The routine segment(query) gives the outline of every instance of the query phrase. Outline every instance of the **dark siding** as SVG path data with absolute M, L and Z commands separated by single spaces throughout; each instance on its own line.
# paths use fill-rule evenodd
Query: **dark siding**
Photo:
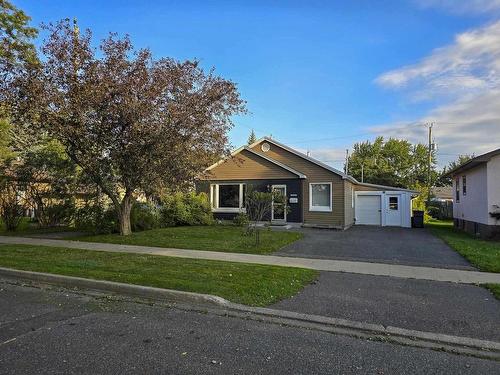
M 298 199 L 298 203 L 287 203 L 290 207 L 290 212 L 287 213 L 287 222 L 302 222 L 302 206 L 303 202 L 302 195 L 302 180 L 298 179 L 270 179 L 268 180 L 238 180 L 226 181 L 228 180 L 220 181 L 199 181 L 196 185 L 196 192 L 204 192 L 209 194 L 210 188 L 209 189 L 210 184 L 215 184 L 219 182 L 230 183 L 230 182 L 239 183 L 247 183 L 247 189 L 251 187 L 259 191 L 269 191 L 272 185 L 287 185 L 287 198 L 289 199 L 294 193 Z M 224 219 L 231 220 L 238 214 L 232 213 L 214 213 L 214 217 L 218 219 Z

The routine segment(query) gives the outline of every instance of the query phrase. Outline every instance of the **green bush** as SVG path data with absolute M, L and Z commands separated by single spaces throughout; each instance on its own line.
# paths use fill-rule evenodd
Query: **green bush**
M 131 227 L 132 231 L 141 231 L 153 229 L 160 227 L 160 216 L 159 209 L 150 204 L 146 203 L 135 202 L 132 207 L 130 221 L 131 219 Z
M 89 204 L 76 210 L 75 219 L 75 227 L 80 230 L 98 234 L 106 234 L 118 232 L 118 223 L 115 210 L 111 207 L 106 209 L 99 205 L 93 204 Z
M 52 227 L 62 225 L 67 225 L 71 224 L 75 216 L 76 208 L 73 199 L 68 199 L 62 202 L 47 205 L 41 210 L 37 210 L 35 214 L 38 221 L 38 224 L 42 227 Z
M 237 213 L 239 214 L 233 219 L 233 223 L 237 226 L 243 227 L 249 224 L 249 218 L 247 214 L 242 212 L 241 213 Z
M 210 225 L 214 222 L 210 204 L 207 194 L 202 193 L 198 194 L 192 193 L 179 193 L 181 192 L 163 196 L 162 199 L 162 206 L 160 209 L 160 220 L 161 226 L 199 225 Z

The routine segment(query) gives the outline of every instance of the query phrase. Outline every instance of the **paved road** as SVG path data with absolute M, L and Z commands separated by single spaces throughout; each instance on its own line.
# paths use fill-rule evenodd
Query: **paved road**
M 21 244 L 41 246 L 53 246 L 113 252 L 121 252 L 200 259 L 272 265 L 307 268 L 322 271 L 342 272 L 416 279 L 440 281 L 447 281 L 473 284 L 500 283 L 500 273 L 493 273 L 424 267 L 417 267 L 401 265 L 394 265 L 377 263 L 305 258 L 234 253 L 153 247 L 147 246 L 109 244 L 105 243 L 95 243 L 76 241 L 45 239 L 18 237 L 0 236 L 0 244 Z
M 404 328 L 491 340 L 500 342 L 500 302 L 487 290 L 479 286 L 421 280 L 414 280 L 386 277 L 328 272 L 322 272 L 318 280 L 312 284 L 307 286 L 294 297 L 280 302 L 270 307 L 278 309 L 393 326 Z
M 82 296 L 65 291 L 48 291 L 6 284 L 0 281 L 0 374 L 106 374 L 129 373 L 237 374 L 402 374 L 495 374 L 500 372 L 500 363 L 481 359 L 358 339 L 258 322 L 198 313 L 163 307 Z
M 304 238 L 289 245 L 277 252 L 278 255 L 314 258 L 319 259 L 334 259 L 384 263 L 404 265 L 432 267 L 474 270 L 468 261 L 452 249 L 440 239 L 434 236 L 426 229 L 390 227 L 364 226 L 353 226 L 347 231 L 337 231 L 320 229 L 304 228 L 299 230 L 304 234 Z

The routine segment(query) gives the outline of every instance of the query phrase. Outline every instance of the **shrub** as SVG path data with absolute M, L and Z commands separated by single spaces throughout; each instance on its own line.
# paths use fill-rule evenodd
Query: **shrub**
M 51 227 L 61 225 L 69 225 L 73 220 L 76 212 L 76 208 L 73 200 L 67 199 L 66 201 L 46 205 L 41 209 L 35 210 L 35 216 L 38 221 L 39 226 L 44 227 Z
M 131 212 L 131 227 L 132 231 L 139 231 L 148 230 L 160 227 L 160 216 L 158 208 L 150 204 L 146 203 L 135 202 L 132 207 Z
M 93 204 L 88 204 L 76 210 L 75 219 L 75 227 L 80 230 L 98 234 L 106 234 L 113 233 L 118 231 L 118 225 L 115 211 L 111 208 L 104 209 L 101 205 Z
M 4 226 L 7 231 L 13 231 L 17 230 L 21 222 L 23 215 L 24 208 L 19 202 L 19 192 L 18 187 L 16 183 L 12 183 L 8 181 L 1 181 L 0 190 L 0 215 Z
M 249 223 L 249 218 L 247 214 L 245 213 L 240 213 L 233 219 L 233 223 L 237 226 L 244 227 L 242 226 L 247 226 Z
M 160 210 L 160 221 L 162 226 L 195 225 L 210 225 L 214 222 L 209 201 L 207 195 L 203 193 L 198 194 L 192 193 L 181 193 L 179 192 L 162 197 L 162 206 Z

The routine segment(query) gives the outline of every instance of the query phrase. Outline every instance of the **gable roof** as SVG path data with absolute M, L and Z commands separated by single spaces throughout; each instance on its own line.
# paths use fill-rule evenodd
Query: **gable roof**
M 306 175 L 280 162 L 254 151 L 248 146 L 242 146 L 232 152 L 229 156 L 222 159 L 205 169 L 206 172 L 216 167 L 224 162 L 230 158 L 235 156 L 244 150 L 249 152 L 269 162 L 298 176 L 299 178 L 304 179 L 306 178 Z
M 419 192 L 414 190 L 396 187 L 360 182 L 353 177 L 345 173 L 322 162 L 304 154 L 271 138 L 266 136 L 261 138 L 249 146 L 242 146 L 233 151 L 229 156 L 222 159 L 205 169 L 206 172 L 216 167 L 232 157 L 233 157 L 244 150 L 249 152 L 282 168 L 296 175 L 302 179 L 306 179 L 308 177 L 300 172 L 280 162 L 253 150 L 252 148 L 264 141 L 271 143 L 293 154 L 302 158 L 327 170 L 340 176 L 344 179 L 348 180 L 354 184 L 364 186 L 378 188 L 385 190 L 402 191 L 419 194 Z
M 446 173 L 446 176 L 454 176 L 454 175 L 476 167 L 482 164 L 486 163 L 493 157 L 497 155 L 500 155 L 500 148 L 497 149 L 492 151 L 478 156 L 459 166 L 453 169 Z
M 263 141 L 266 141 L 286 150 L 287 151 L 300 157 L 327 170 L 332 172 L 340 176 L 344 179 L 347 179 L 355 183 L 359 183 L 355 178 L 344 173 L 339 170 L 332 167 L 322 162 L 304 154 L 281 143 L 271 138 L 266 136 L 261 138 L 249 146 L 251 148 Z

